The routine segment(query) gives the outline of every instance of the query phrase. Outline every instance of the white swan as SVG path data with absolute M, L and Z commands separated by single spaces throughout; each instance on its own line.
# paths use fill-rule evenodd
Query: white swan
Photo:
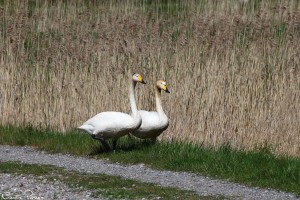
M 140 114 L 142 118 L 142 124 L 139 128 L 132 132 L 130 133 L 133 135 L 139 138 L 144 139 L 151 138 L 154 142 L 158 136 L 165 130 L 166 130 L 169 124 L 168 119 L 162 108 L 161 101 L 161 90 L 163 90 L 168 93 L 170 93 L 166 85 L 166 81 L 158 80 L 155 87 L 156 107 L 157 112 L 153 111 L 149 111 L 141 110 L 138 111 Z
M 79 130 L 82 130 L 90 134 L 92 138 L 100 141 L 104 147 L 107 152 L 110 148 L 106 140 L 112 138 L 113 140 L 113 150 L 116 146 L 117 139 L 131 132 L 140 127 L 142 120 L 137 108 L 135 97 L 135 87 L 137 82 L 145 84 L 144 80 L 140 74 L 136 74 L 132 75 L 129 71 L 130 77 L 129 83 L 130 81 L 129 95 L 132 114 L 133 115 L 129 115 L 125 113 L 119 112 L 105 112 L 99 113 L 85 122 L 82 126 L 78 127 Z

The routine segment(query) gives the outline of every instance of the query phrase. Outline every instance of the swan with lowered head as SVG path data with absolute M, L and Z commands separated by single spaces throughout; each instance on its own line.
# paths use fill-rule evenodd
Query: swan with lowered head
M 170 93 L 168 89 L 165 81 L 161 80 L 158 80 L 155 86 L 156 108 L 157 111 L 150 111 L 140 110 L 138 111 L 142 118 L 142 124 L 139 128 L 132 132 L 130 133 L 133 135 L 139 138 L 144 139 L 151 138 L 154 142 L 158 136 L 165 130 L 166 130 L 169 124 L 168 119 L 162 108 L 161 101 L 161 90 L 163 90 L 168 93 Z
M 141 126 L 142 120 L 137 108 L 135 97 L 135 87 L 137 83 L 141 83 L 145 84 L 144 80 L 140 74 L 134 74 L 133 76 L 129 69 L 130 78 L 129 82 L 130 82 L 129 94 L 131 110 L 133 115 L 129 115 L 125 113 L 119 112 L 102 112 L 96 115 L 85 122 L 82 126 L 78 127 L 79 130 L 83 130 L 91 135 L 93 139 L 99 140 L 102 144 L 106 151 L 110 151 L 110 147 L 106 140 L 109 139 L 113 139 L 113 148 L 115 151 L 117 139 L 133 131 Z

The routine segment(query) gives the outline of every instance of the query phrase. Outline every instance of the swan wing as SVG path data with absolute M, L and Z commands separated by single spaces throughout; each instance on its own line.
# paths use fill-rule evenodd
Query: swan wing
M 150 111 L 140 110 L 139 113 L 141 115 L 142 119 L 142 124 L 140 128 L 144 129 L 147 128 L 152 128 L 152 129 L 158 126 L 159 126 L 160 122 L 160 118 L 158 112 Z
M 104 138 L 109 138 L 113 137 L 118 136 L 124 132 L 129 131 L 130 131 L 135 128 L 134 125 L 134 119 L 129 115 L 125 113 L 119 112 L 103 112 L 98 114 L 86 121 L 83 125 L 78 128 L 87 132 L 90 134 L 95 134 L 95 135 L 99 134 Z
M 136 130 L 132 132 L 133 136 L 134 134 L 135 136 L 143 139 L 148 138 L 155 138 L 163 132 L 168 126 L 168 120 L 164 120 L 159 114 L 158 112 L 152 111 L 148 111 L 140 110 L 139 113 L 141 115 L 142 121 L 142 125 Z

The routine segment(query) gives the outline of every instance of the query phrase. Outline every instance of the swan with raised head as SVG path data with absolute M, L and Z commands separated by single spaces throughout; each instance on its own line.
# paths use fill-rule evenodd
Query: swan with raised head
M 129 69 L 130 78 L 129 83 L 130 81 L 129 93 L 130 103 L 132 114 L 133 115 L 129 115 L 125 113 L 119 112 L 111 112 L 113 111 L 99 113 L 85 122 L 82 126 L 78 127 L 79 130 L 82 130 L 90 134 L 93 139 L 99 140 L 102 144 L 106 151 L 110 151 L 110 147 L 106 140 L 109 139 L 113 139 L 113 148 L 115 151 L 117 139 L 135 130 L 141 126 L 142 120 L 137 108 L 135 97 L 135 87 L 137 83 L 141 83 L 145 84 L 145 82 L 140 74 L 134 74 L 133 76 Z
M 166 130 L 169 124 L 168 119 L 168 118 L 164 112 L 161 103 L 161 90 L 166 91 L 164 92 L 170 93 L 168 89 L 165 81 L 161 80 L 158 80 L 155 86 L 156 107 L 156 111 L 150 111 L 140 110 L 138 111 L 142 118 L 142 124 L 139 128 L 132 132 L 130 133 L 133 135 L 139 138 L 144 139 L 151 138 L 154 142 L 158 136 L 165 130 Z

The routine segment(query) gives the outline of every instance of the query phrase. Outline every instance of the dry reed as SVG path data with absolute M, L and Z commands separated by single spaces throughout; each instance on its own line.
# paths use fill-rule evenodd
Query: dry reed
M 8 124 L 19 125 L 30 124 L 34 126 L 51 128 L 63 131 L 77 127 L 87 119 L 99 112 L 111 110 L 129 112 L 128 91 L 126 72 L 129 67 L 142 74 L 149 83 L 161 78 L 165 79 L 171 90 L 171 95 L 163 95 L 163 106 L 170 119 L 170 127 L 161 135 L 161 140 L 185 140 L 215 146 L 228 143 L 237 148 L 251 149 L 267 145 L 276 153 L 297 156 L 300 152 L 300 106 L 299 102 L 300 72 L 299 66 L 300 62 L 300 9 L 298 1 L 262 1 L 253 0 L 243 4 L 237 4 L 238 1 L 192 1 L 185 3 L 178 1 L 163 3 L 144 1 L 129 1 L 98 3 L 94 1 L 6 1 L 2 2 L 0 10 L 0 82 L 0 125 Z M 138 108 L 152 111 L 155 107 L 153 87 L 150 85 L 137 87 Z

